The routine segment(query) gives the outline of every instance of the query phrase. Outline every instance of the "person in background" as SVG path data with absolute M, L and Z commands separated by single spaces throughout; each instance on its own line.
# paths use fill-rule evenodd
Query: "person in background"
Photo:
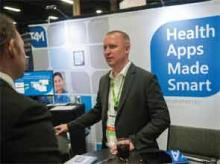
M 69 131 L 70 129 L 79 127 L 83 128 L 90 126 L 99 121 L 102 120 L 103 137 L 103 148 L 108 146 L 113 154 L 117 154 L 116 141 L 121 138 L 126 138 L 125 142 L 129 143 L 129 147 L 130 151 L 135 150 L 140 153 L 143 153 L 149 151 L 157 151 L 159 148 L 156 140 L 161 133 L 170 126 L 170 118 L 167 106 L 155 75 L 136 66 L 129 60 L 130 44 L 129 36 L 124 31 L 111 31 L 106 34 L 104 40 L 104 56 L 108 64 L 112 69 L 100 79 L 96 103 L 93 109 L 77 119 L 72 121 L 67 124 L 62 124 L 55 127 L 57 135 Z
M 25 58 L 24 43 L 21 37 L 11 19 L 4 15 L 0 14 L 0 122 L 1 120 L 0 127 L 1 132 L 0 143 L 1 150 L 0 151 L 0 163 L 60 163 L 60 154 L 58 150 L 57 141 L 51 120 L 51 116 L 48 110 L 43 106 L 37 102 L 20 94 L 15 91 L 14 80 L 22 76 L 25 69 Z
M 55 88 L 55 92 L 54 101 L 56 103 L 69 103 L 70 101 L 70 99 L 67 92 L 64 88 L 64 79 L 61 73 L 59 72 L 55 72 L 53 76 L 54 84 Z

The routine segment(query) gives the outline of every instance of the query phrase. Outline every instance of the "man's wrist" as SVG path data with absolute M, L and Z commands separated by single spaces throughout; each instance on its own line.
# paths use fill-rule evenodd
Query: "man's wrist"
M 130 141 L 130 150 L 135 150 L 136 149 L 135 144 L 134 138 L 131 136 L 129 137 Z
M 71 127 L 71 123 L 67 123 L 66 126 L 67 124 L 66 128 L 67 126 L 67 131 L 68 133 Z

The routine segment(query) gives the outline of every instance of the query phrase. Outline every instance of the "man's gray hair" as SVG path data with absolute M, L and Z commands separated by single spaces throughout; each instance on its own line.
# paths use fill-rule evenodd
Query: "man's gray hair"
M 16 36 L 16 28 L 14 24 L 13 25 L 13 20 L 7 16 L 2 14 L 0 14 L 0 55 L 2 55 L 3 54 L 5 50 L 4 49 L 6 43 L 10 41 L 10 39 L 15 38 Z
M 121 34 L 124 40 L 130 44 L 130 38 L 128 34 L 122 31 L 118 30 L 113 30 L 115 31 L 111 31 L 106 34 L 107 35 L 109 35 L 117 33 Z

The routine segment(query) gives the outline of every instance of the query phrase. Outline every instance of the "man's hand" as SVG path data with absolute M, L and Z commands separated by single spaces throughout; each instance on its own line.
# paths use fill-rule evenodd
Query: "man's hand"
M 61 135 L 59 134 L 65 133 L 69 131 L 67 124 L 61 124 L 59 125 L 55 127 L 54 127 L 56 134 L 57 135 Z
M 129 144 L 129 151 L 130 151 L 134 150 L 134 146 L 130 139 L 126 139 L 124 140 L 120 140 L 124 143 Z M 117 144 L 113 144 L 110 148 L 110 152 L 114 155 L 116 155 L 118 153 L 117 148 Z
M 113 144 L 110 148 L 110 150 L 111 154 L 116 155 L 118 153 L 116 144 Z

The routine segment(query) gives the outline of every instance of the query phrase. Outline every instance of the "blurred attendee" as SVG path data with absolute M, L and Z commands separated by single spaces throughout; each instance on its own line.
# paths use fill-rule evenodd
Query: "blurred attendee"
M 1 147 L 0 163 L 60 163 L 60 156 L 57 145 L 55 134 L 51 120 L 51 116 L 49 112 L 45 107 L 29 98 L 16 92 L 14 86 L 14 80 L 22 76 L 25 69 L 25 60 L 24 43 L 16 29 L 11 19 L 5 16 L 0 14 L 0 102 L 1 138 L 0 136 L 1 143 L 0 147 Z
M 55 72 L 53 76 L 54 83 L 55 89 L 55 93 L 54 102 L 57 103 L 69 103 L 70 101 L 70 97 L 69 99 L 68 93 L 64 88 L 64 83 L 65 85 L 64 79 L 61 73 L 59 72 Z
M 157 151 L 159 148 L 156 139 L 170 124 L 170 119 L 168 109 L 156 77 L 155 75 L 136 66 L 131 62 L 129 61 L 130 43 L 129 35 L 121 31 L 112 31 L 107 33 L 104 39 L 104 56 L 108 64 L 112 69 L 100 79 L 99 88 L 97 96 L 96 104 L 92 110 L 75 120 L 67 124 L 62 124 L 56 127 L 55 128 L 58 135 L 69 130 L 70 129 L 76 127 L 80 127 L 84 128 L 102 120 L 103 138 L 103 148 L 108 146 L 113 154 L 117 153 L 116 145 L 115 144 L 119 138 L 126 138 L 125 140 L 130 146 L 130 151 L 136 149 L 140 154 L 149 151 Z

